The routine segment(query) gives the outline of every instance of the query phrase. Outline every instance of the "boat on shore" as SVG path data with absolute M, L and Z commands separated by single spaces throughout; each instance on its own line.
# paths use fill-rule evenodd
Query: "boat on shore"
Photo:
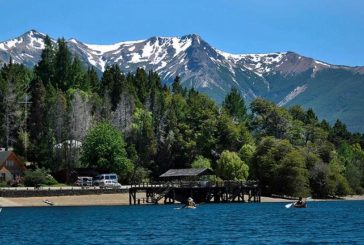
M 54 206 L 54 203 L 48 200 L 43 200 L 43 202 L 51 206 Z

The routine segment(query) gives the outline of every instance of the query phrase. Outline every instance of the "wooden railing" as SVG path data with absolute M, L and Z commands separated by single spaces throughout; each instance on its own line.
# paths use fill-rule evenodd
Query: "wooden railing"
M 213 182 L 209 181 L 170 181 L 168 182 L 149 182 L 135 183 L 130 185 L 131 188 L 135 187 L 137 188 L 158 187 L 164 188 L 168 187 L 185 188 L 217 187 L 234 187 L 239 186 L 257 188 L 259 184 L 258 183 L 257 181 L 217 181 Z

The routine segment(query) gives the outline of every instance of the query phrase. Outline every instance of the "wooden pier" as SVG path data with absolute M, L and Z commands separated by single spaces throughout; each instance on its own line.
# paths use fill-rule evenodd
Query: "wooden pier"
M 181 181 L 177 182 L 168 182 L 149 184 L 151 183 L 145 183 L 133 185 L 129 188 L 129 205 L 144 204 L 158 204 L 162 199 L 165 204 L 172 204 L 176 202 L 185 203 L 188 197 L 192 197 L 196 203 L 220 203 L 241 202 L 239 203 L 248 202 L 261 202 L 261 194 L 260 189 L 257 183 L 252 181 L 248 182 L 233 181 L 215 182 L 213 183 L 205 181 Z M 145 196 L 143 197 L 137 197 L 138 193 Z

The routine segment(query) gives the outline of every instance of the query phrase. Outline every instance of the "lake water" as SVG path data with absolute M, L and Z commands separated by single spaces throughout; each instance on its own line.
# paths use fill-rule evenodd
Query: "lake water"
M 178 205 L 140 206 L 77 207 L 16 208 L 4 208 L 0 214 L 0 245 L 17 244 L 250 244 L 327 243 L 364 244 L 364 201 L 336 201 L 334 202 L 310 202 L 308 208 L 304 209 L 291 208 L 286 210 L 283 203 L 208 204 L 200 206 L 196 209 L 175 209 Z

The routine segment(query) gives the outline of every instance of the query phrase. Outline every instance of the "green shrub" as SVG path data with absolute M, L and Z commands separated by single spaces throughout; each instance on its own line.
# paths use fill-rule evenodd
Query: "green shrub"
M 3 182 L 0 182 L 0 187 L 8 187 L 7 183 Z
M 46 182 L 43 184 L 48 185 L 58 185 L 59 183 L 57 181 L 52 175 L 48 174 L 46 177 Z
M 48 175 L 46 171 L 42 169 L 37 169 L 33 171 L 31 170 L 27 170 L 24 175 L 24 185 L 29 187 L 34 186 L 43 185 L 41 184 L 46 184 L 48 180 Z

